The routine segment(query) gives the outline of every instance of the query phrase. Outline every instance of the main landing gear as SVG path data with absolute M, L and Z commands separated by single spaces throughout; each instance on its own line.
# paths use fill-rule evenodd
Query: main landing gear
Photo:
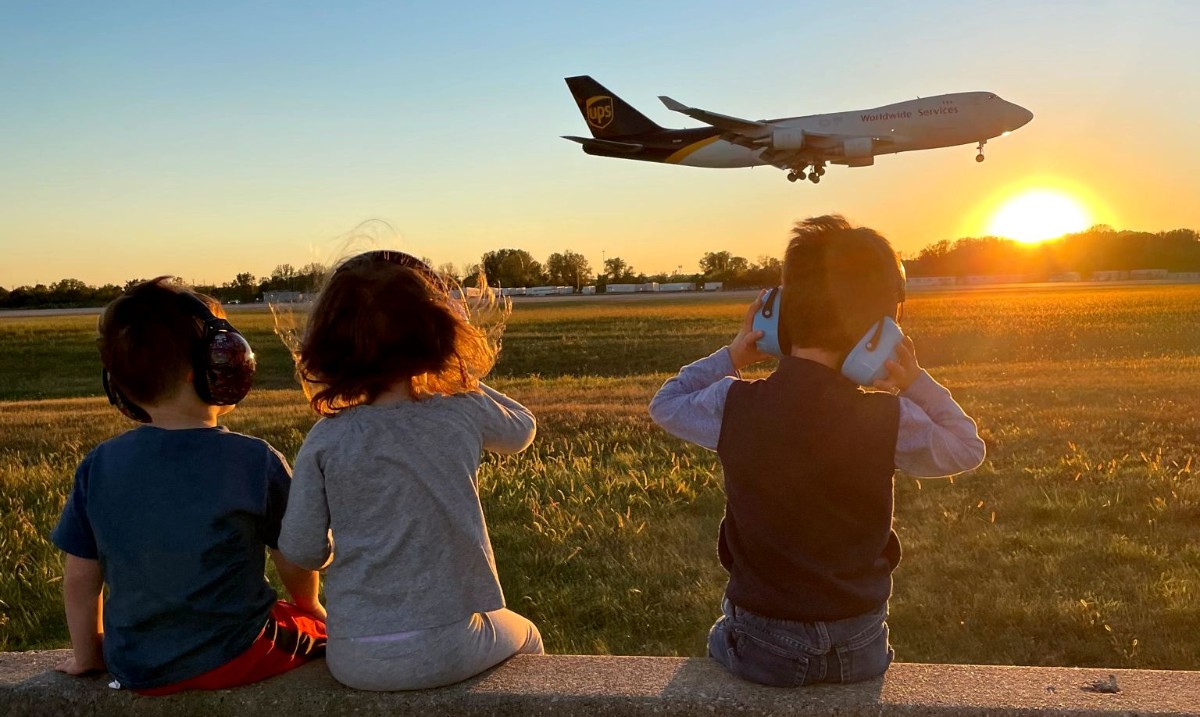
M 984 162 L 985 158 L 983 150 L 987 140 L 981 140 L 977 148 L 978 153 L 975 159 L 978 162 Z
M 801 179 L 809 179 L 812 183 L 816 184 L 820 182 L 820 178 L 825 174 L 825 168 L 823 164 L 819 163 L 813 167 L 812 172 L 806 172 L 806 166 L 791 170 L 787 175 L 788 181 L 795 182 Z

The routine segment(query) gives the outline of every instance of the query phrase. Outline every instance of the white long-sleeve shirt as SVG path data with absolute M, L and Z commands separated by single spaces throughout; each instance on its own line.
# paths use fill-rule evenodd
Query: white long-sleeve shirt
M 976 424 L 953 399 L 949 391 L 923 370 L 916 380 L 900 396 L 899 428 L 895 457 L 895 466 L 913 476 L 934 477 L 953 475 L 978 467 L 985 457 L 985 446 L 978 433 Z M 726 398 L 731 385 L 741 379 L 725 347 L 711 355 L 683 367 L 677 375 L 665 382 L 652 400 L 649 409 L 652 420 L 673 435 L 711 450 L 716 450 L 720 435 Z

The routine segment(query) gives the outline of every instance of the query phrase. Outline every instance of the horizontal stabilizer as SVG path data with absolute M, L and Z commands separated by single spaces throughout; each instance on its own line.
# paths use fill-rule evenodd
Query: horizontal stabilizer
M 686 114 L 691 108 L 667 96 L 659 96 L 660 101 L 670 110 Z
M 721 130 L 752 138 L 758 138 L 766 136 L 770 131 L 770 125 L 762 122 L 738 118 L 687 106 L 667 96 L 658 97 L 668 109 L 681 113 Z
M 644 144 L 571 136 L 563 136 L 563 138 L 576 142 L 582 145 L 586 148 L 594 148 L 604 150 L 611 152 L 632 153 L 636 153 L 644 148 Z

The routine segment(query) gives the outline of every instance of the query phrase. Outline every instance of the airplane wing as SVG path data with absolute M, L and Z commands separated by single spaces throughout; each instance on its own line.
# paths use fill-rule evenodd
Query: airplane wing
M 602 149 L 614 152 L 631 153 L 636 153 L 644 148 L 644 144 L 592 138 L 588 138 L 573 136 L 563 136 L 563 138 L 576 142 L 587 147 L 593 147 L 598 149 Z
M 766 146 L 766 140 L 769 140 L 776 123 L 769 121 L 748 120 L 687 106 L 667 96 L 658 97 L 668 109 L 681 113 L 705 123 L 726 133 L 725 139 L 747 146 L 759 147 Z M 814 149 L 824 148 L 858 136 L 817 132 L 805 130 L 804 135 L 812 140 Z M 889 141 L 882 138 L 872 138 L 878 141 Z
M 722 130 L 751 139 L 760 139 L 769 136 L 771 125 L 758 121 L 742 119 L 687 106 L 667 96 L 658 97 L 668 109 L 681 113 Z
M 752 149 L 763 149 L 759 158 L 782 169 L 789 169 L 827 161 L 842 163 L 837 157 L 842 154 L 844 143 L 853 140 L 869 139 L 877 146 L 893 142 L 892 137 L 855 135 L 804 131 L 804 146 L 799 149 L 775 149 L 772 134 L 777 126 L 774 122 L 747 120 L 687 106 L 667 96 L 658 97 L 668 109 L 684 114 L 722 131 L 722 139 Z

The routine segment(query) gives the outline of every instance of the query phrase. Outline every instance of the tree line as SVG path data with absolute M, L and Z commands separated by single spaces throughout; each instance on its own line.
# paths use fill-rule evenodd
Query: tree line
M 1172 272 L 1200 272 L 1200 234 L 1190 228 L 1154 233 L 1129 230 L 1116 230 L 1104 225 L 1097 225 L 1087 230 L 1037 244 L 1023 244 L 1010 239 L 995 237 L 966 238 L 953 241 L 943 240 L 925 247 L 915 259 L 906 259 L 904 263 L 909 276 L 1019 275 L 1030 281 L 1041 280 L 1057 274 L 1075 271 L 1084 281 L 1099 271 L 1129 271 L 1143 269 L 1160 269 Z
M 1200 272 L 1200 233 L 1189 228 L 1155 233 L 1113 229 L 1102 225 L 1032 246 L 997 236 L 943 240 L 924 247 L 915 258 L 904 258 L 908 276 L 1020 275 L 1027 280 L 1037 280 L 1065 272 L 1076 272 L 1085 280 L 1097 271 L 1163 269 L 1174 272 Z M 502 287 L 571 286 L 577 290 L 594 283 L 600 291 L 609 283 L 723 282 L 725 288 L 755 288 L 773 286 L 781 281 L 781 259 L 762 255 L 755 262 L 727 251 L 706 252 L 697 263 L 697 271 L 685 273 L 681 264 L 674 272 L 645 274 L 618 256 L 604 258 L 601 270 L 595 273 L 584 255 L 569 250 L 553 253 L 542 263 L 524 249 L 504 248 L 484 253 L 479 262 L 460 266 L 449 262 L 434 266 L 441 273 L 467 286 L 477 283 L 481 273 L 489 285 Z M 318 290 L 329 270 L 322 264 L 313 263 L 297 268 L 285 263 L 277 266 L 268 277 L 257 277 L 248 272 L 238 273 L 231 281 L 218 285 L 195 285 L 196 289 L 227 303 L 253 303 L 272 292 L 312 293 Z M 0 308 L 55 308 L 101 306 L 141 279 L 94 287 L 71 277 L 48 285 L 20 286 L 11 290 L 0 287 Z

